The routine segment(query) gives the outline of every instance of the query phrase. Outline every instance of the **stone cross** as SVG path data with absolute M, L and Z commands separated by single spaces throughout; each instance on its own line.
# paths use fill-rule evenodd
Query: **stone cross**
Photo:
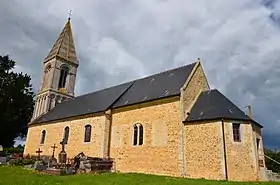
M 54 158 L 55 149 L 58 148 L 54 143 L 54 145 L 50 147 L 53 149 L 52 158 Z
M 65 139 L 64 140 L 64 137 L 60 143 L 62 146 L 62 152 L 65 152 L 65 146 L 67 143 Z
M 40 148 L 38 148 L 38 150 L 36 152 L 38 155 L 38 160 L 40 160 L 40 153 L 44 152 L 40 150 Z

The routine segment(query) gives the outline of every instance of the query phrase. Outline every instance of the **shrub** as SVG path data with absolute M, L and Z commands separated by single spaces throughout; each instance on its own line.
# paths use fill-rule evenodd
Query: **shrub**
M 15 166 L 22 166 L 32 164 L 36 163 L 34 162 L 36 161 L 30 158 L 19 158 L 17 159 L 11 159 L 9 162 L 10 165 Z

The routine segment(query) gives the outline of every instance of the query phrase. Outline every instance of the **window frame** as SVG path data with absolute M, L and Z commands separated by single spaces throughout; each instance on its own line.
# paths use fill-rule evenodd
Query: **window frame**
M 138 123 L 134 124 L 132 128 L 133 128 L 132 141 L 132 145 L 135 146 L 142 146 L 144 143 L 144 128 L 142 124 Z
M 46 130 L 43 130 L 41 133 L 40 145 L 44 145 L 45 144 L 46 136 Z
M 70 68 L 66 66 L 62 66 L 60 70 L 60 73 L 58 85 L 58 89 L 63 88 L 65 88 L 67 81 L 67 76 L 69 75 L 70 69 Z
M 64 131 L 63 138 L 66 143 L 68 143 L 69 139 L 70 130 L 69 126 L 66 126 L 64 129 Z M 66 138 L 66 136 L 67 136 L 67 137 Z
M 260 146 L 261 139 L 260 138 L 256 138 L 256 142 L 257 150 L 258 152 L 260 148 Z
M 232 123 L 232 131 L 233 141 L 236 142 L 241 142 L 241 124 L 239 123 Z
M 84 130 L 84 143 L 88 143 L 91 142 L 92 127 L 90 124 L 86 124 L 88 125 L 85 125 Z M 90 131 L 87 131 L 87 127 L 89 130 Z M 88 132 L 90 133 L 87 133 Z

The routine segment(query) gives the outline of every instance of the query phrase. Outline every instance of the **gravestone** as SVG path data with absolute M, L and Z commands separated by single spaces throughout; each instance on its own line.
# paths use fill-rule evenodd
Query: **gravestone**
M 58 165 L 57 160 L 56 158 L 52 157 L 49 159 L 48 166 L 48 168 L 52 167 L 56 167 Z
M 67 159 L 67 155 L 65 151 L 65 146 L 67 143 L 65 139 L 64 139 L 59 143 L 62 145 L 62 149 L 60 153 L 59 154 L 59 163 L 64 164 L 66 164 Z
M 34 166 L 35 170 L 40 171 L 46 170 L 47 168 L 47 166 L 42 163 L 44 162 L 40 161 L 36 161 L 34 164 Z
M 6 164 L 7 162 L 7 157 L 0 157 L 0 166 L 2 164 Z
M 0 152 L 4 151 L 3 150 L 3 148 L 1 144 L 0 146 Z

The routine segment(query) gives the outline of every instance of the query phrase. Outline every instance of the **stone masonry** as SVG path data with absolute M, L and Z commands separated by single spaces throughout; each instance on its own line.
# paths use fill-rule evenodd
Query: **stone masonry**
M 36 126 L 36 125 L 29 127 L 27 136 L 27 140 L 25 148 L 24 154 L 29 154 L 36 155 L 35 151 L 39 148 L 43 151 L 42 155 L 50 155 L 51 157 L 52 151 L 51 146 L 54 144 L 61 147 L 59 143 L 63 139 L 64 128 L 68 126 L 70 128 L 68 144 L 67 144 L 65 149 L 67 153 L 70 158 L 76 155 L 81 152 L 85 152 L 85 155 L 103 157 L 104 143 L 105 120 L 105 116 L 101 115 L 90 115 L 82 117 L 78 117 L 74 119 L 68 119 L 61 122 L 55 122 L 47 124 L 41 125 Z M 87 143 L 84 142 L 84 131 L 86 125 L 92 125 L 91 138 L 91 142 Z M 42 146 L 40 143 L 41 134 L 43 130 L 46 130 L 46 137 L 45 142 Z M 57 157 L 59 152 L 62 148 L 57 148 L 55 155 Z
M 172 175 L 179 176 L 178 159 L 179 133 L 180 111 L 180 105 L 179 98 L 175 98 L 165 99 L 153 102 L 141 104 L 125 108 L 117 109 L 113 111 L 112 131 L 111 150 L 111 156 L 116 160 L 116 170 L 123 172 L 137 172 L 166 175 Z M 132 146 L 133 138 L 133 125 L 137 123 L 143 124 L 144 130 L 144 144 L 141 146 Z
M 58 147 L 63 135 L 64 129 L 67 125 L 70 129 L 69 140 L 65 148 L 69 158 L 73 157 L 80 152 L 84 152 L 85 155 L 99 157 L 112 157 L 115 161 L 115 170 L 122 172 L 133 172 L 184 177 L 214 179 L 218 180 L 225 179 L 225 160 L 223 146 L 222 127 L 221 121 L 217 120 L 205 122 L 196 122 L 184 125 L 182 122 L 188 114 L 187 114 L 200 92 L 210 88 L 209 87 L 202 68 L 199 61 L 193 71 L 191 77 L 187 81 L 185 86 L 181 91 L 181 96 L 171 97 L 144 103 L 137 104 L 107 111 L 106 114 L 92 114 L 54 122 L 29 126 L 26 145 L 24 154 L 30 154 L 35 155 L 35 151 L 39 148 L 43 151 L 42 155 L 51 155 L 52 151 L 51 146 L 55 143 Z M 243 123 L 241 128 L 242 136 L 242 143 L 234 143 L 232 140 L 232 121 L 225 121 L 225 136 L 226 152 L 228 176 L 229 180 L 256 181 L 259 177 L 254 136 L 261 138 L 261 134 L 257 128 L 253 128 L 251 124 Z M 142 124 L 144 132 L 143 136 L 144 140 L 143 145 L 139 146 L 133 146 L 133 124 Z M 91 141 L 87 143 L 84 142 L 84 137 L 85 125 L 92 125 L 91 137 Z M 46 132 L 46 139 L 44 144 L 40 145 L 41 134 L 44 129 Z M 56 158 L 61 149 L 59 147 L 55 154 Z

